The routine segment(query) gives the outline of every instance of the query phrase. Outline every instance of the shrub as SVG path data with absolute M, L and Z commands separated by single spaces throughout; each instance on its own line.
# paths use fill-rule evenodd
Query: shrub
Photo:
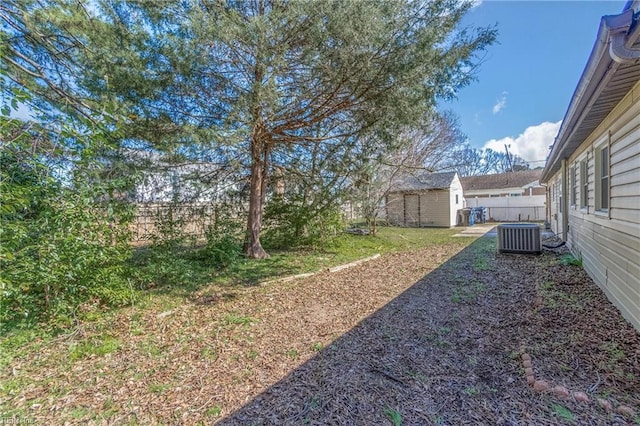
M 209 263 L 218 268 L 226 268 L 242 257 L 242 246 L 230 235 L 218 235 L 214 232 L 207 233 L 207 244 L 201 255 L 205 255 Z
M 199 255 L 210 264 L 218 268 L 227 268 L 242 257 L 242 248 L 240 243 L 243 232 L 242 222 L 239 222 L 229 206 L 219 205 L 216 209 L 214 225 L 209 227 L 206 232 L 206 246 L 200 251 Z
M 285 200 L 284 198 L 278 197 L 268 203 L 265 209 L 265 226 L 264 237 L 265 245 L 276 248 L 289 248 L 301 246 L 315 246 L 327 244 L 345 228 L 345 223 L 340 213 L 339 207 L 334 205 L 313 206 L 305 205 L 301 199 L 294 198 Z
M 10 323 L 70 317 L 79 305 L 90 300 L 110 305 L 122 305 L 130 302 L 133 296 L 131 288 L 124 275 L 124 262 L 130 253 L 127 223 L 131 216 L 127 204 L 108 197 L 105 187 L 77 184 L 73 180 L 80 173 L 66 179 L 55 175 L 61 171 L 52 166 L 51 157 L 31 150 L 31 134 L 18 132 L 16 136 L 7 142 L 0 153 L 0 191 L 3 195 L 0 234 L 0 321 L 4 327 Z M 12 124 L 4 118 L 2 124 L 5 130 Z M 90 182 L 81 178 L 79 182 Z

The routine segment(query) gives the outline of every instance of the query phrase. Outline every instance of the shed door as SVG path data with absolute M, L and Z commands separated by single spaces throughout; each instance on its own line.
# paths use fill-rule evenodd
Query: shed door
M 405 216 L 404 220 L 405 226 L 409 226 L 420 227 L 420 200 L 419 195 L 415 194 L 404 194 L 404 207 Z

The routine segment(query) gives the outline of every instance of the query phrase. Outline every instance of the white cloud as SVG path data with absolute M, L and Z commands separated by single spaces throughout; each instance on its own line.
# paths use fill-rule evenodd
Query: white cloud
M 510 145 L 509 149 L 510 153 L 520 156 L 529 162 L 533 162 L 532 167 L 543 166 L 549 150 L 549 146 L 552 145 L 560 127 L 562 121 L 554 122 L 546 122 L 533 126 L 527 127 L 523 133 L 516 137 L 506 137 L 499 139 L 493 139 L 488 141 L 484 144 L 483 149 L 489 148 L 496 151 L 504 152 L 505 148 L 504 145 Z
M 494 115 L 498 113 L 503 109 L 506 107 L 507 102 L 507 98 L 508 92 L 504 91 L 505 92 L 502 92 L 501 96 L 493 107 L 492 110 Z

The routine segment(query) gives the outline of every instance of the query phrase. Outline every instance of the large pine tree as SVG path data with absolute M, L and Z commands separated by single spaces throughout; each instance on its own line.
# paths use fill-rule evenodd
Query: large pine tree
M 249 205 L 245 251 L 248 256 L 260 259 L 268 256 L 259 242 L 272 153 L 283 146 L 334 143 L 375 127 L 378 134 L 391 141 L 398 131 L 419 122 L 434 106 L 436 98 L 449 97 L 472 80 L 479 53 L 495 39 L 494 29 L 460 30 L 460 20 L 472 4 L 460 0 L 388 1 L 339 0 L 329 1 L 272 1 L 266 0 L 145 2 L 109 1 L 83 2 L 57 1 L 30 3 L 26 0 L 8 6 L 2 17 L 9 22 L 22 10 L 21 25 L 34 36 L 19 39 L 19 31 L 2 35 L 9 47 L 2 52 L 7 60 L 3 66 L 14 83 L 34 86 L 33 81 L 40 80 L 39 91 L 55 102 L 75 103 L 80 111 L 106 104 L 118 106 L 125 135 L 185 154 L 187 146 L 198 146 L 198 153 L 227 144 L 242 153 L 250 172 Z M 29 50 L 52 41 L 72 46 L 67 52 L 69 71 L 50 68 L 57 79 L 51 85 L 36 74 L 49 72 L 37 68 L 39 59 L 55 64 L 55 55 L 29 56 Z M 60 85 L 67 96 L 56 95 Z M 41 35 L 54 34 L 54 39 Z

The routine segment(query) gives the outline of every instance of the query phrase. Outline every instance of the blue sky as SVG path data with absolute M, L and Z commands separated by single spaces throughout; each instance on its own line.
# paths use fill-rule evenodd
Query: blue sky
M 471 146 L 479 148 L 490 147 L 504 152 L 504 143 L 511 144 L 510 151 L 523 157 L 534 167 L 543 166 L 548 146 L 552 144 L 595 41 L 601 16 L 621 13 L 626 1 L 498 1 L 484 0 L 465 17 L 463 25 L 480 26 L 497 25 L 499 42 L 490 47 L 477 74 L 478 80 L 460 91 L 457 100 L 441 104 L 442 108 L 453 110 L 458 114 L 462 131 L 468 136 Z
M 499 33 L 497 43 L 489 47 L 477 73 L 477 81 L 459 91 L 457 100 L 440 104 L 441 108 L 453 110 L 459 117 L 461 129 L 468 137 L 470 146 L 504 151 L 504 144 L 510 144 L 510 151 L 526 159 L 532 167 L 543 166 L 548 150 L 548 146 L 552 144 L 593 46 L 602 16 L 620 13 L 627 1 L 517 1 L 475 0 L 479 4 L 468 12 L 461 25 L 474 27 L 496 25 Z M 29 111 L 23 106 L 17 115 L 23 117 L 29 116 Z

